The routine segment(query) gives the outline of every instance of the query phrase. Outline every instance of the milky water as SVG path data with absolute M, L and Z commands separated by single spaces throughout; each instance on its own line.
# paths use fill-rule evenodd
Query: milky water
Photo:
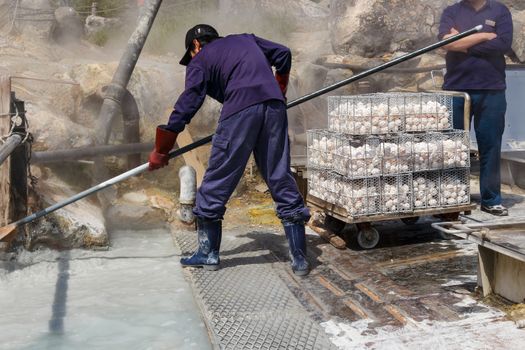
M 161 230 L 149 231 L 120 231 L 111 234 L 112 247 L 107 251 L 98 252 L 77 250 L 62 252 L 46 250 L 35 253 L 23 252 L 14 264 L 8 264 L 5 269 L 0 268 L 0 349 L 211 349 L 210 341 L 198 308 L 192 296 L 190 288 L 182 273 L 178 256 L 168 232 Z

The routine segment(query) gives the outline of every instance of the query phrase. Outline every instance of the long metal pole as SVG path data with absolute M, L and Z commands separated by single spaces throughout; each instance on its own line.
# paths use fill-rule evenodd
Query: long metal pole
M 151 151 L 155 144 L 151 142 L 149 143 L 132 143 L 115 145 L 92 146 L 88 147 L 76 148 L 67 150 L 47 151 L 33 152 L 31 155 L 31 163 L 36 164 L 49 163 L 67 161 L 104 156 L 111 156 L 121 155 L 138 154 Z
M 313 93 L 302 97 L 291 102 L 286 106 L 289 108 L 305 102 L 314 98 L 377 72 L 404 61 L 445 45 L 477 32 L 481 29 L 481 25 L 465 32 L 456 35 L 452 37 L 403 56 L 379 66 L 324 88 Z M 126 179 L 141 173 L 148 169 L 149 164 L 145 163 L 129 171 L 101 183 L 50 207 L 1 228 L 0 229 L 0 239 L 7 235 L 17 227 L 23 225 L 48 214 L 76 201 Z M 169 155 L 170 159 L 192 150 L 210 142 L 212 140 L 213 134 L 204 138 L 182 148 L 171 151 Z

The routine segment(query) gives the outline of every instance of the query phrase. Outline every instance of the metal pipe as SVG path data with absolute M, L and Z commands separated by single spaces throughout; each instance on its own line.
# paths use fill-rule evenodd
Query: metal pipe
M 97 129 L 97 144 L 107 144 L 111 131 L 111 124 L 116 115 L 121 111 L 121 105 L 130 79 L 153 23 L 162 2 L 162 0 L 151 0 L 144 3 L 144 15 L 139 18 L 137 27 L 129 39 L 111 83 L 107 87 L 105 97 L 99 113 Z
M 179 171 L 180 187 L 180 192 L 179 199 L 180 207 L 178 213 L 179 220 L 187 224 L 194 223 L 195 217 L 192 211 L 193 207 L 195 203 L 197 186 L 195 169 L 190 166 L 186 165 L 181 167 Z
M 382 73 L 413 74 L 422 73 L 426 73 L 435 70 L 440 70 L 446 67 L 443 65 L 436 65 L 434 66 L 421 67 L 411 68 L 391 68 L 387 69 Z M 328 68 L 338 69 L 348 69 L 354 71 L 364 71 L 368 69 L 368 67 L 357 65 L 338 63 L 322 63 L 321 65 Z
M 0 146 L 0 165 L 8 158 L 15 149 L 21 142 L 22 140 L 22 136 L 18 134 L 13 134 L 7 138 L 5 142 L 1 145 Z
M 123 131 L 124 143 L 129 144 L 140 143 L 140 115 L 137 103 L 133 95 L 127 89 L 123 99 L 122 110 L 123 122 L 124 126 Z M 141 157 L 140 153 L 136 153 L 127 155 L 127 164 L 129 170 L 140 165 L 141 163 Z
M 134 143 L 132 144 L 108 145 L 87 147 L 65 150 L 33 152 L 31 156 L 31 164 L 43 163 L 47 163 L 67 161 L 73 161 L 88 158 L 94 158 L 102 156 L 113 156 L 120 155 L 137 154 L 151 151 L 154 147 L 154 143 Z

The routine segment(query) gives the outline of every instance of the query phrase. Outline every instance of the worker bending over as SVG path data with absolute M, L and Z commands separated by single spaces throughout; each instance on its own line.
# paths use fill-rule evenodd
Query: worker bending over
M 155 147 L 149 158 L 150 171 L 168 165 L 168 153 L 173 147 L 178 134 L 182 131 L 202 105 L 207 95 L 222 103 L 223 107 L 213 141 L 207 170 L 197 194 L 196 205 L 193 211 L 197 218 L 198 238 L 198 249 L 192 256 L 181 259 L 182 266 L 203 267 L 208 270 L 218 270 L 220 262 L 219 254 L 222 232 L 222 221 L 226 208 L 226 204 L 244 172 L 245 167 L 252 151 L 258 168 L 270 191 L 289 243 L 292 270 L 298 275 L 308 275 L 309 267 L 306 256 L 305 224 L 309 219 L 310 215 L 291 173 L 287 118 L 285 97 L 292 60 L 290 50 L 282 45 L 248 34 L 240 34 L 221 37 L 213 27 L 200 23 L 187 32 L 185 42 L 186 52 L 179 64 L 186 66 L 185 90 L 179 97 L 169 118 L 168 124 L 157 126 Z M 274 77 L 272 65 L 276 72 Z

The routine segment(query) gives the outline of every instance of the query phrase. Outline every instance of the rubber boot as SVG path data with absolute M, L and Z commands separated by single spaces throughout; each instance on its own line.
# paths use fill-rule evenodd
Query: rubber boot
M 303 223 L 287 223 L 283 225 L 289 245 L 289 250 L 290 254 L 292 271 L 299 276 L 306 276 L 309 272 L 309 264 L 306 259 L 306 246 L 305 227 Z
M 183 267 L 201 267 L 207 270 L 214 271 L 219 269 L 220 265 L 219 252 L 222 235 L 222 220 L 208 220 L 197 217 L 198 247 L 197 251 L 189 257 L 180 259 L 180 261 Z

